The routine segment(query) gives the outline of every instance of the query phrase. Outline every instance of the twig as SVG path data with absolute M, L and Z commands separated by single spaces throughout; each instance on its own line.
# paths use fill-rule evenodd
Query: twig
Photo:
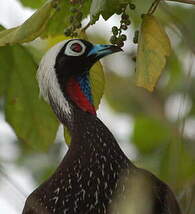
M 91 24 L 89 20 L 88 24 L 81 29 L 82 31 L 86 31 L 89 26 L 91 25 Z
M 152 15 L 155 11 L 161 0 L 155 0 L 152 4 L 150 8 L 149 9 L 147 14 L 148 14 Z
M 191 52 L 190 57 L 190 62 L 189 69 L 188 69 L 186 77 L 184 81 L 185 81 L 185 86 L 186 84 L 185 90 L 184 88 L 183 98 L 180 103 L 179 106 L 178 116 L 178 120 L 181 124 L 181 130 L 180 135 L 181 143 L 184 138 L 184 132 L 186 120 L 186 117 L 182 118 L 182 115 L 181 117 L 183 110 L 184 112 L 184 104 L 187 98 L 187 93 L 188 93 L 190 89 L 192 76 L 193 64 L 193 60 L 194 56 L 193 52 Z
M 154 13 L 160 2 L 164 1 L 162 0 L 154 0 L 154 1 L 149 9 L 147 14 L 153 15 L 152 14 Z M 195 0 L 163 0 L 166 1 L 170 1 L 175 2 L 188 4 L 195 5 Z
M 18 185 L 14 180 L 13 181 L 11 177 L 10 179 L 10 176 L 4 171 L 6 171 L 3 166 L 4 165 L 0 164 L 0 173 L 10 185 L 14 187 L 20 194 L 22 196 L 26 198 L 27 196 L 25 192 L 20 185 Z
M 195 5 L 195 0 L 165 0 L 168 1 L 176 2 L 189 4 Z

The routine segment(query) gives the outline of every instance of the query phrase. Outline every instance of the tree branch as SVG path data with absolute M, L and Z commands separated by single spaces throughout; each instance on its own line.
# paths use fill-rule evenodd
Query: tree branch
M 168 1 L 177 2 L 182 3 L 195 5 L 195 0 L 165 0 Z

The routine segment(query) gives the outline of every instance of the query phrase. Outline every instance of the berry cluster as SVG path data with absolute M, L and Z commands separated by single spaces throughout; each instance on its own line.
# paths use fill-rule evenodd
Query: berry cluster
M 76 29 L 82 28 L 81 27 L 81 23 L 83 16 L 82 9 L 81 11 L 84 0 L 73 0 L 71 1 L 70 1 L 72 5 L 72 7 L 70 9 L 71 14 L 69 18 L 69 27 L 66 28 L 64 32 L 65 36 L 69 36 L 74 37 L 78 36 L 78 32 L 77 34 Z
M 112 44 L 116 44 L 117 46 L 122 47 L 124 46 L 124 41 L 128 40 L 127 39 L 127 36 L 124 34 L 122 34 L 122 31 L 124 31 L 128 29 L 128 25 L 132 24 L 131 23 L 130 18 L 129 20 L 129 16 L 130 15 L 126 14 L 125 9 L 126 11 L 126 6 L 122 8 L 122 13 L 121 18 L 120 25 L 119 29 L 117 26 L 113 26 L 112 29 L 112 34 L 113 34 L 110 39 L 110 41 Z M 131 3 L 129 3 L 129 8 L 133 10 L 135 9 L 135 5 Z

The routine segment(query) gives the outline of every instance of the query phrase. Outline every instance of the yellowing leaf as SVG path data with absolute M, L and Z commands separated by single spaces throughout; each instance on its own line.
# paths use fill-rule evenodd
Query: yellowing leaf
M 67 127 L 65 125 L 64 127 L 64 138 L 67 145 L 70 146 L 71 140 L 71 135 Z
M 144 15 L 140 33 L 139 38 L 138 46 L 138 50 L 136 66 L 136 85 L 142 87 L 143 87 L 152 92 L 154 88 L 166 63 L 166 56 L 169 56 L 171 48 L 169 39 L 166 33 L 162 27 L 154 17 L 150 15 Z
M 54 10 L 53 6 L 54 2 L 55 1 L 50 1 L 44 5 L 38 10 L 28 19 L 20 26 L 15 28 L 10 29 L 1 31 L 0 34 L 0 46 L 3 46 L 9 44 L 23 43 L 24 42 L 30 41 L 38 37 L 44 30 L 48 21 L 52 15 Z
M 99 107 L 99 105 L 104 92 L 105 84 L 105 79 L 104 75 L 103 68 L 100 62 L 98 62 L 91 68 L 90 73 L 90 79 L 92 94 L 94 104 L 96 111 Z

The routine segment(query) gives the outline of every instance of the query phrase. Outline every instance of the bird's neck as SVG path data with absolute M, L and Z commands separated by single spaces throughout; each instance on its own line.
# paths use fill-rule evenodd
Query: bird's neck
M 93 99 L 90 82 L 89 79 L 89 74 L 87 73 L 80 76 L 75 77 L 71 77 L 67 82 L 65 90 L 65 95 L 67 99 L 68 99 L 79 108 L 83 111 L 86 112 L 88 112 L 95 115 L 96 113 L 96 111 L 93 103 Z
M 65 168 L 69 167 L 69 163 L 72 163 L 73 160 L 78 161 L 80 160 L 84 166 L 82 167 L 89 167 L 93 172 L 97 171 L 98 164 L 102 163 L 109 164 L 110 162 L 115 165 L 114 170 L 118 173 L 122 170 L 128 168 L 131 164 L 128 159 L 120 148 L 117 142 L 112 134 L 109 130 L 105 125 L 96 115 L 90 114 L 79 109 L 75 109 L 74 114 L 74 124 L 72 127 L 71 137 L 72 139 L 69 149 L 64 159 L 59 168 Z M 97 177 L 100 176 L 98 171 L 97 173 Z M 107 172 L 112 173 L 113 172 Z
M 60 87 L 58 91 L 58 96 L 52 96 L 53 94 L 51 93 L 55 90 L 50 89 L 51 95 L 49 93 L 49 100 L 53 110 L 56 114 L 61 123 L 65 125 L 72 132 L 75 127 L 79 122 L 79 118 L 78 115 L 82 115 L 84 117 L 88 117 L 89 115 L 96 116 L 96 111 L 93 102 L 93 97 L 90 83 L 89 78 L 89 74 L 86 72 L 79 76 L 73 76 L 69 78 L 67 78 L 66 82 L 59 82 Z
M 67 100 L 69 100 L 69 105 L 71 109 L 71 117 L 67 114 L 58 113 L 58 117 L 61 121 L 69 130 L 71 134 L 71 140 L 72 138 L 71 144 L 69 148 L 68 154 L 66 155 L 64 160 L 62 164 L 63 168 L 67 166 L 66 161 L 69 162 L 74 159 L 78 159 L 80 156 L 91 157 L 93 160 L 96 153 L 105 157 L 109 156 L 109 158 L 113 159 L 119 162 L 123 160 L 120 165 L 121 169 L 127 167 L 127 165 L 131 164 L 128 159 L 122 151 L 119 146 L 113 135 L 100 119 L 95 114 L 85 111 L 80 108 L 67 97 Z M 86 158 L 86 162 L 89 160 Z

